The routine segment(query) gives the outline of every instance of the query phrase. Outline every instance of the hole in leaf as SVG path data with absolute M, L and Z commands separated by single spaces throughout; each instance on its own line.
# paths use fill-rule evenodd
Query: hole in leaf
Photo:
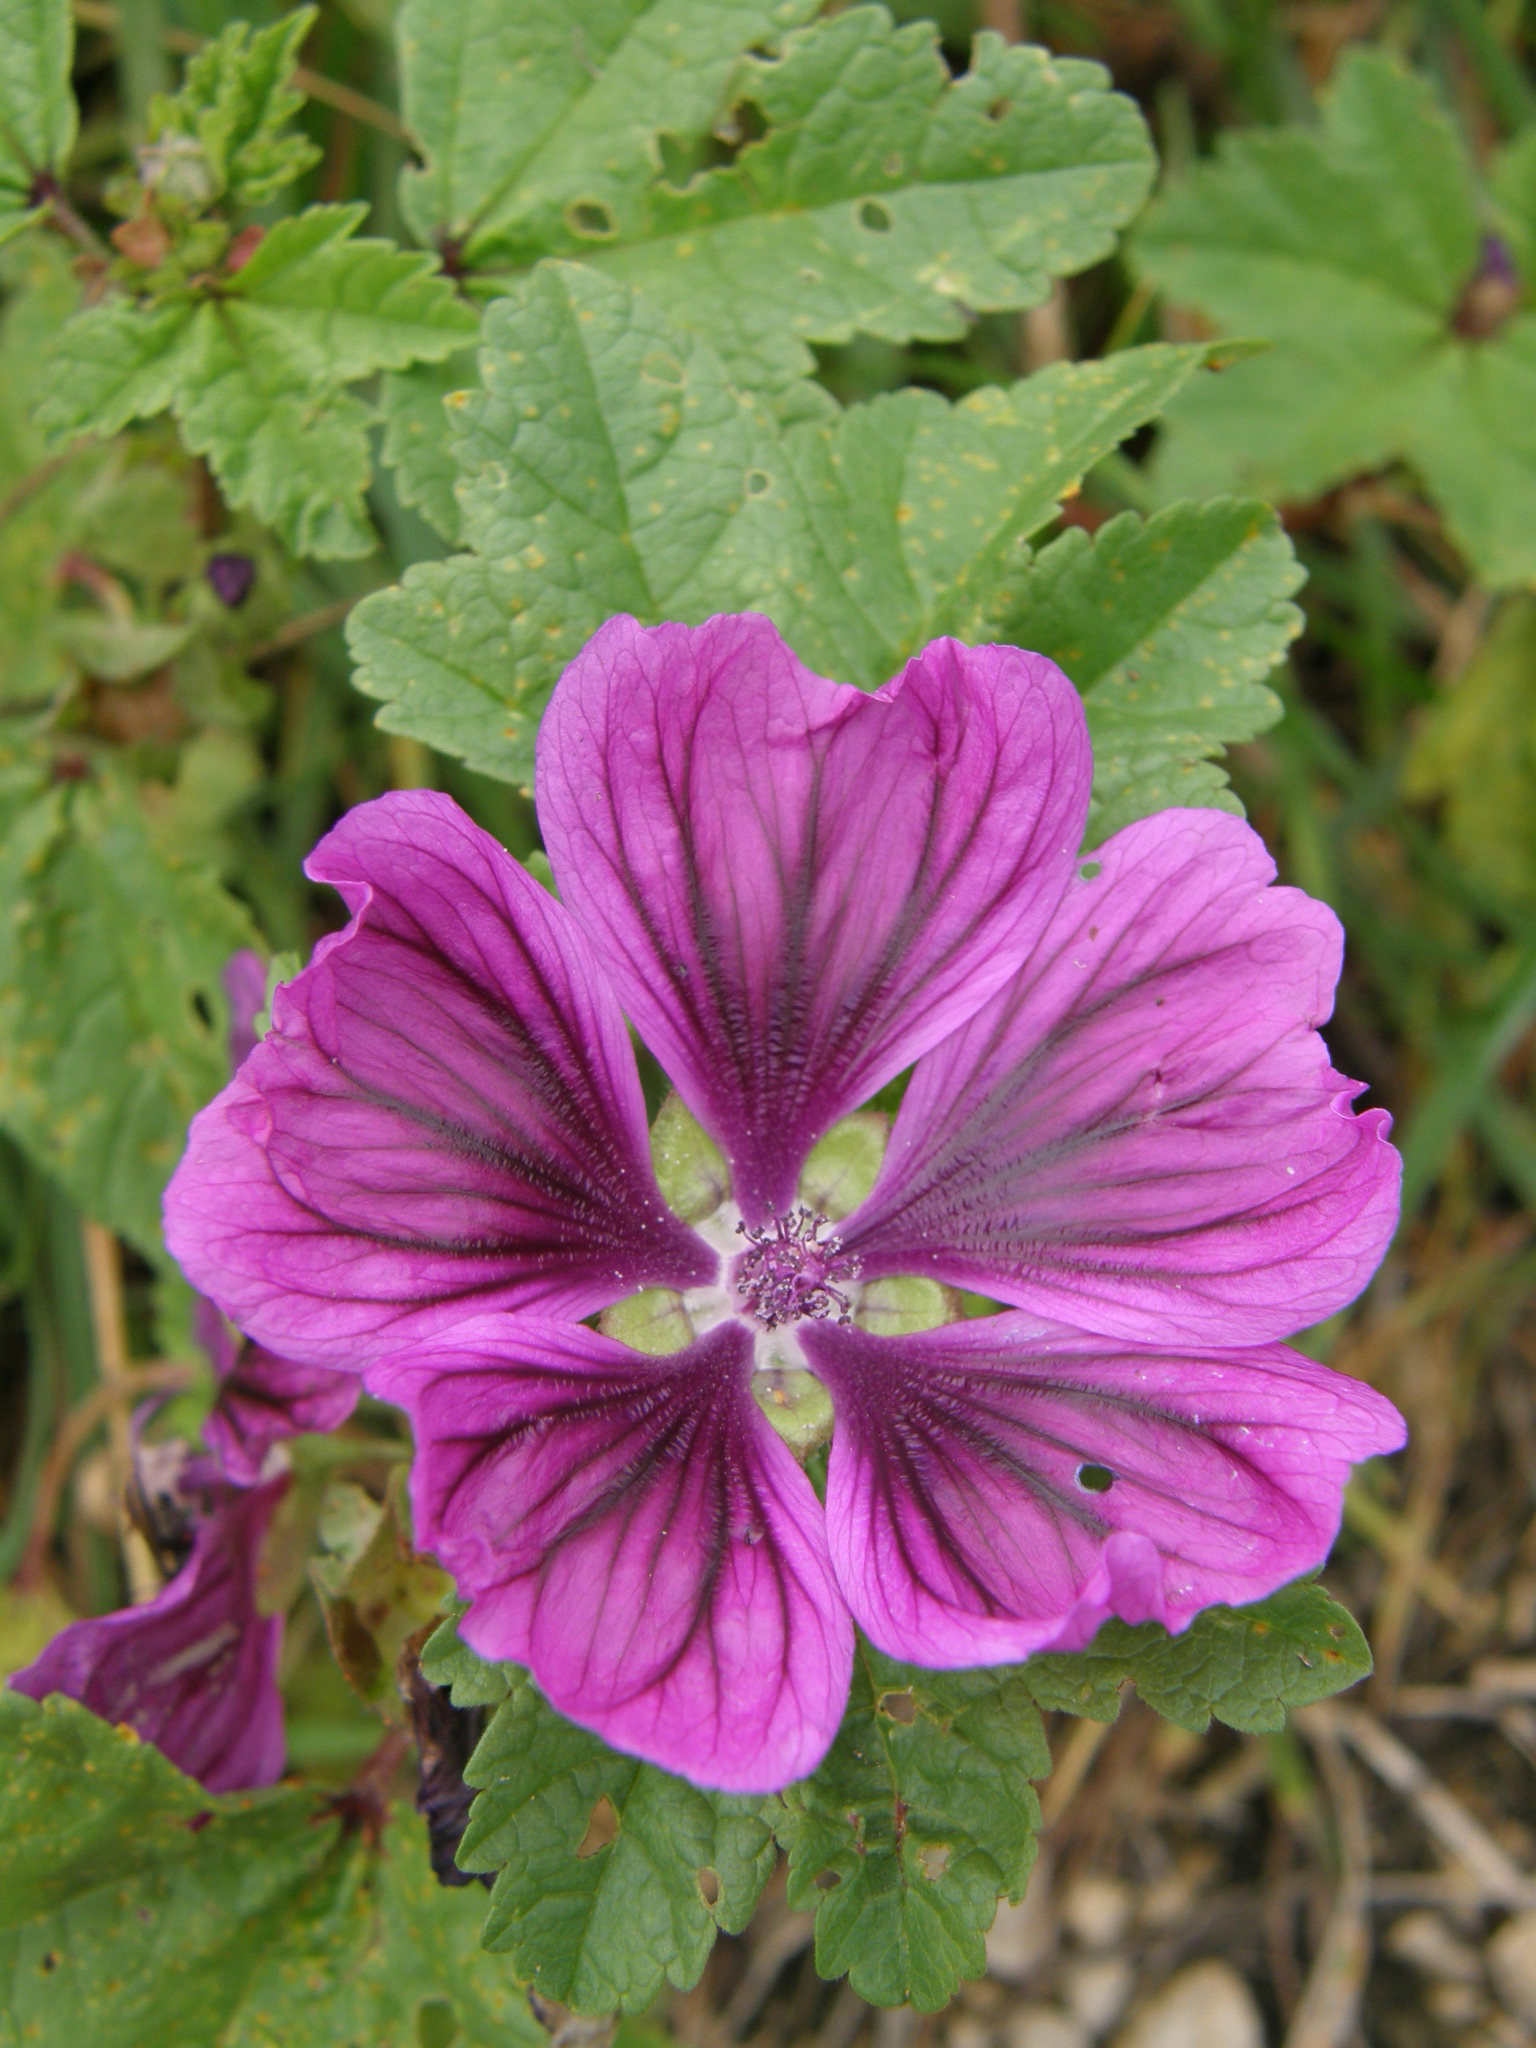
M 61 1959 L 58 1953 L 50 1950 L 44 1952 L 40 1960 L 42 1972 L 50 1974 L 58 1968 Z
M 945 1874 L 950 1862 L 951 1851 L 947 1844 L 928 1844 L 919 1853 L 919 1862 L 924 1876 L 932 1882 Z
M 1079 1466 L 1076 1476 L 1077 1483 L 1082 1490 L 1097 1494 L 1107 1493 L 1114 1485 L 1114 1475 L 1108 1467 L 1094 1463 L 1085 1463 Z
M 700 1894 L 707 1907 L 713 1909 L 719 1900 L 721 1887 L 718 1874 L 712 1867 L 704 1866 L 697 1872 L 697 1881 Z
M 1010 110 L 1012 102 L 1005 96 L 1000 96 L 992 101 L 986 109 L 986 118 L 992 122 L 1000 122 Z
M 744 480 L 744 487 L 748 497 L 755 497 L 763 494 L 770 488 L 772 480 L 769 474 L 759 469 L 752 469 L 746 472 Z
M 1080 871 L 1081 878 L 1086 881 L 1091 881 L 1097 878 L 1102 871 L 1102 864 L 1096 861 L 1089 861 L 1083 865 Z
M 916 1705 L 914 1695 L 910 1688 L 883 1693 L 878 1702 L 878 1711 L 899 1724 L 912 1726 L 916 1717 Z
M 818 1874 L 814 1882 L 815 1888 L 824 1893 L 829 1892 L 836 1888 L 841 1881 L 840 1874 L 830 1869 L 825 1869 Z
M 858 220 L 863 227 L 873 232 L 883 233 L 891 230 L 892 220 L 888 209 L 877 201 L 871 199 L 863 201 L 858 210 Z
M 606 1794 L 599 1797 L 592 1808 L 586 1831 L 576 1851 L 578 1859 L 589 1858 L 612 1844 L 619 1833 L 619 1818 L 611 1801 Z
M 612 239 L 617 233 L 617 223 L 611 208 L 601 201 L 590 199 L 575 199 L 566 209 L 565 222 L 569 230 L 580 238 L 597 240 Z
M 1335 1640 L 1342 1640 L 1346 1634 L 1346 1629 L 1342 1623 L 1335 1622 L 1328 1625 L 1328 1634 Z
M 193 991 L 191 997 L 192 1006 L 200 1022 L 206 1027 L 212 1028 L 214 1018 L 212 1006 L 207 996 L 201 989 Z
M 442 1997 L 422 2001 L 417 2013 L 417 2037 L 421 2048 L 449 2048 L 459 2033 L 458 2021 L 450 2002 Z
M 647 356 L 642 363 L 642 376 L 644 380 L 674 388 L 682 388 L 686 383 L 686 373 L 682 365 L 673 356 L 657 351 Z

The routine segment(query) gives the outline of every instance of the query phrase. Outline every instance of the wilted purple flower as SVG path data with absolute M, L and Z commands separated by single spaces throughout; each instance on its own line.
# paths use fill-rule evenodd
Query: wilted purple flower
M 352 920 L 275 999 L 273 1030 L 194 1128 L 167 1200 L 167 1237 L 192 1279 L 263 1345 L 315 1365 L 358 1366 L 415 1424 L 415 1528 L 472 1601 L 462 1630 L 479 1652 L 528 1664 L 556 1707 L 623 1747 L 711 1786 L 765 1791 L 815 1767 L 845 1707 L 855 1620 L 882 1650 L 934 1666 L 973 1665 L 1084 1641 L 1107 1613 L 1180 1627 L 1207 1604 L 1258 1598 L 1326 1556 L 1349 1463 L 1402 1441 L 1389 1403 L 1274 1341 L 1343 1307 L 1368 1279 L 1394 1226 L 1398 1165 L 1381 1111 L 1358 1116 L 1318 1037 L 1341 963 L 1337 920 L 1274 876 L 1258 837 L 1222 813 L 1177 810 L 1129 827 L 1080 864 L 1091 762 L 1080 700 L 1046 659 L 938 641 L 874 696 L 812 676 L 759 617 L 682 628 L 612 620 L 564 674 L 540 732 L 538 804 L 559 902 L 441 796 L 417 791 L 358 807 L 316 848 L 307 872 L 341 890 Z M 626 1012 L 728 1162 L 729 1196 L 693 1230 L 657 1188 Z M 875 1186 L 844 1223 L 802 1213 L 801 1170 L 820 1136 L 915 1062 Z M 892 1336 L 861 1325 L 867 1289 L 891 1275 L 982 1291 L 1005 1312 Z M 825 1506 L 764 1409 L 787 1369 L 814 1373 L 836 1410 Z M 683 1347 L 648 1356 L 580 1320 L 653 1288 Z
M 152 1601 L 107 1615 L 75 1622 L 60 1632 L 33 1664 L 11 1677 L 11 1686 L 35 1699 L 62 1692 L 110 1721 L 126 1723 L 212 1793 L 273 1784 L 284 1764 L 283 1714 L 276 1676 L 283 1626 L 281 1616 L 261 1616 L 256 1603 L 257 1558 L 263 1534 L 288 1480 L 281 1477 L 254 1489 L 215 1485 L 209 1512 L 196 1520 L 192 1553 Z
M 225 1474 L 238 1484 L 253 1485 L 260 1480 L 273 1445 L 301 1432 L 327 1433 L 338 1428 L 353 1414 L 361 1389 L 358 1376 L 277 1357 L 232 1330 L 211 1302 L 204 1299 L 197 1304 L 194 1331 L 213 1363 L 219 1384 L 215 1401 L 202 1426 L 202 1436 Z

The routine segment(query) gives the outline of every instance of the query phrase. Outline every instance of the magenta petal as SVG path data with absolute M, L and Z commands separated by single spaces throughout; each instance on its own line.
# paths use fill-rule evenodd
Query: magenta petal
M 630 618 L 610 620 L 563 674 L 540 731 L 539 814 L 561 895 L 598 949 L 629 1016 L 731 1161 L 736 1197 L 750 1222 L 787 1207 L 808 1147 L 827 1126 L 972 1014 L 1022 963 L 1066 883 L 1085 814 L 1091 764 L 1081 703 L 1049 660 L 1014 649 L 935 641 L 875 696 L 824 681 L 802 666 L 767 619 L 748 615 L 643 630 Z
M 283 1717 L 276 1677 L 283 1625 L 281 1616 L 260 1616 L 255 1600 L 258 1552 L 269 1518 L 288 1481 L 282 1478 L 254 1490 L 229 1490 L 198 1528 L 191 1556 L 155 1598 L 143 1605 L 71 1624 L 10 1684 L 36 1700 L 62 1692 L 109 1721 L 127 1724 L 212 1793 L 269 1785 L 281 1776 L 284 1759 Z
M 1093 855 L 1098 872 L 1074 881 L 1028 966 L 988 1007 L 916 1067 L 873 1195 L 840 1234 L 867 1274 L 926 1273 L 1075 1325 L 1134 1342 L 1264 1342 L 1326 1317 L 1351 1300 L 1373 1273 L 1396 1225 L 1400 1164 L 1384 1112 L 1351 1113 L 1356 1086 L 1333 1071 L 1316 1028 L 1330 1014 L 1343 943 L 1333 912 L 1294 889 L 1271 887 L 1275 867 L 1256 834 L 1239 820 L 1212 811 L 1169 811 L 1126 828 Z
M 252 1337 L 281 1357 L 351 1369 L 410 1330 L 436 1326 L 479 1308 L 534 1304 L 580 1317 L 648 1284 L 690 1285 L 714 1278 L 718 1261 L 664 1205 L 651 1172 L 643 1102 L 626 1027 L 585 941 L 561 907 L 445 796 L 415 791 L 359 806 L 316 848 L 306 872 L 337 887 L 354 916 L 343 932 L 320 943 L 309 968 L 275 994 L 272 1028 L 227 1089 L 193 1121 L 187 1152 L 166 1194 L 166 1238 L 190 1279 Z
M 460 1629 L 480 1655 L 526 1664 L 555 1708 L 620 1748 L 711 1788 L 765 1794 L 814 1769 L 830 1744 L 847 1700 L 853 1631 L 828 1562 L 822 1514 L 808 1481 L 751 1396 L 751 1337 L 740 1325 L 724 1324 L 678 1355 L 648 1358 L 588 1329 L 520 1318 L 478 1317 L 368 1372 L 369 1390 L 406 1408 L 416 1433 L 412 1494 L 417 1542 L 434 1552 L 471 1604 Z
M 203 1425 L 202 1436 L 225 1474 L 238 1484 L 251 1485 L 259 1481 L 268 1451 L 278 1442 L 303 1432 L 325 1433 L 335 1430 L 351 1416 L 362 1389 L 358 1375 L 284 1360 L 247 1341 L 232 1344 L 227 1365 L 219 1369 L 220 1384 L 214 1405 Z
M 1022 1658 L 1044 1647 L 1081 1647 L 1109 1614 L 1179 1630 L 1208 1605 L 1254 1601 L 1324 1562 L 1339 1525 L 1343 1487 L 1352 1463 L 1402 1446 L 1403 1421 L 1379 1393 L 1278 1345 L 1249 1350 L 1135 1351 L 1014 1312 L 891 1339 L 823 1323 L 801 1330 L 807 1354 L 832 1391 L 837 1417 L 827 1488 L 828 1533 L 835 1570 L 858 1625 L 888 1654 L 943 1668 Z

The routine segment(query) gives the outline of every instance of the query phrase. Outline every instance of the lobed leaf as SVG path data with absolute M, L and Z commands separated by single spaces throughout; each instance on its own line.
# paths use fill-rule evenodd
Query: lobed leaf
M 930 21 L 897 26 L 882 7 L 862 5 L 791 35 L 779 59 L 749 61 L 736 76 L 734 92 L 760 109 L 769 129 L 728 168 L 704 174 L 680 192 L 662 181 L 650 186 L 633 220 L 615 219 L 611 252 L 594 242 L 586 257 L 658 298 L 680 324 L 710 335 L 737 380 L 765 390 L 791 383 L 815 366 L 807 343 L 844 343 L 860 331 L 892 341 L 958 339 L 975 312 L 1030 306 L 1047 298 L 1053 281 L 1104 258 L 1150 188 L 1154 157 L 1135 103 L 1110 91 L 1103 68 L 980 32 L 966 74 L 952 80 Z
M 420 1821 L 397 1808 L 379 1838 L 349 1825 L 340 1806 L 310 1789 L 212 1797 L 138 1739 L 57 1695 L 42 1704 L 0 1690 L 0 2043 L 77 2040 L 106 2048 L 251 2048 L 280 2041 L 294 2048 L 353 2042 L 396 2048 L 449 2037 L 486 2048 L 536 2048 L 544 2039 L 511 1975 L 477 1950 L 478 1902 L 435 1883 Z
M 401 209 L 417 240 L 475 262 L 486 249 L 520 252 L 525 261 L 579 240 L 569 222 L 587 208 L 593 220 L 625 216 L 661 167 L 660 135 L 678 144 L 703 138 L 715 120 L 739 57 L 815 13 L 815 0 L 464 0 L 447 15 L 433 0 L 406 0 L 398 20 L 403 112 L 426 157 L 425 168 L 403 173 Z
M 1341 60 L 1318 130 L 1253 131 L 1224 138 L 1216 156 L 1161 197 L 1134 239 L 1135 258 L 1148 279 L 1228 332 L 1269 340 L 1274 347 L 1175 403 L 1155 472 L 1167 496 L 1226 487 L 1271 497 L 1306 498 L 1396 458 L 1410 463 L 1441 507 L 1451 534 L 1484 581 L 1523 583 L 1536 576 L 1536 275 L 1526 261 L 1522 291 L 1482 329 L 1474 298 L 1482 254 L 1481 203 L 1465 148 L 1430 86 L 1383 52 L 1355 49 Z M 1511 157 L 1507 197 L 1523 218 L 1521 159 Z
M 1172 805 L 1195 804 L 1241 811 L 1213 757 L 1275 723 L 1282 706 L 1264 682 L 1303 623 L 1292 598 L 1304 575 L 1276 515 L 1253 501 L 1216 500 L 1206 504 L 1177 504 L 1146 521 L 1129 512 L 1109 521 L 1091 539 L 1080 529 L 1067 529 L 1032 561 L 995 617 L 1001 636 L 1048 655 L 1066 671 L 1085 698 L 1096 767 L 1089 836 L 1095 844 L 1128 822 Z
M 381 385 L 380 414 L 384 430 L 381 460 L 393 474 L 396 492 L 403 504 L 416 509 L 445 540 L 457 544 L 463 537 L 455 490 L 457 472 L 449 442 L 444 404 L 454 393 L 473 384 L 477 374 L 476 351 L 467 347 L 436 362 L 418 364 L 386 376 Z
M 317 16 L 315 7 L 302 7 L 259 30 L 236 20 L 188 59 L 181 89 L 174 95 L 158 96 L 151 106 L 150 127 L 155 141 L 174 135 L 197 143 L 213 184 L 210 197 L 226 196 L 237 208 L 260 205 L 318 161 L 321 151 L 303 135 L 289 132 L 289 125 L 303 104 L 303 95 L 290 82 L 301 48 Z
M 296 553 L 335 557 L 365 553 L 375 544 L 362 501 L 371 473 L 370 410 L 342 387 L 375 371 L 450 355 L 475 333 L 477 319 L 425 256 L 376 239 L 352 239 L 365 211 L 361 206 L 319 206 L 278 223 L 219 293 L 155 304 L 116 301 L 87 309 L 63 328 L 39 406 L 39 418 L 57 445 L 85 433 L 110 436 L 132 419 L 172 409 L 192 450 L 206 457 L 229 503 L 249 507 Z
M 422 1647 L 419 1659 L 420 1672 L 429 1685 L 449 1690 L 452 1705 L 459 1708 L 497 1705 L 506 1697 L 513 1683 L 512 1667 L 486 1662 L 464 1644 L 458 1634 L 457 1623 L 468 1603 L 450 1601 L 451 1610 Z
M 985 1969 L 984 1936 L 1001 1897 L 1021 1897 L 1034 1859 L 1041 1813 L 1029 1781 L 1047 1775 L 1051 1757 L 1020 1668 L 939 1672 L 896 1663 L 860 1640 L 848 1711 L 832 1750 L 814 1776 L 786 1790 L 777 1829 L 789 1857 L 789 1904 L 816 1911 L 816 1967 L 825 1978 L 847 1974 L 854 1992 L 878 2005 L 938 2010 L 952 1998 L 961 1978 L 981 1976 Z
M 206 871 L 156 847 L 137 794 L 114 779 L 47 787 L 24 763 L 11 762 L 0 817 L 0 898 L 9 907 L 0 932 L 0 1122 L 60 1179 L 84 1211 L 126 1234 L 149 1257 L 159 1257 L 160 1192 L 182 1149 L 188 1119 L 226 1080 L 227 1006 L 219 977 L 230 954 L 254 939 L 247 914 Z
M 1109 1620 L 1083 1653 L 1037 1655 L 1020 1668 L 1029 1690 L 1042 1707 L 1104 1721 L 1117 1717 L 1123 1686 L 1133 1683 L 1145 1704 L 1183 1728 L 1202 1733 L 1213 1717 L 1243 1732 L 1275 1732 L 1284 1726 L 1286 1711 L 1327 1698 L 1371 1673 L 1370 1649 L 1355 1620 L 1315 1582 L 1298 1582 L 1249 1607 L 1205 1609 L 1182 1635 L 1171 1637 L 1155 1622 L 1135 1627 Z
M 381 721 L 511 779 L 532 777 L 532 735 L 554 679 L 599 624 L 615 612 L 696 622 L 718 611 L 756 609 L 773 618 L 806 661 L 831 676 L 876 688 L 936 632 L 971 630 L 1032 532 L 1049 522 L 1089 466 L 1163 406 L 1206 358 L 1203 348 L 1128 350 L 1101 363 L 1063 364 L 1006 390 L 983 390 L 953 408 L 930 392 L 902 392 L 829 420 L 784 427 L 734 387 L 716 354 L 641 296 L 582 266 L 547 264 L 486 315 L 479 385 L 449 405 L 462 530 L 477 554 L 410 570 L 402 586 L 364 601 L 348 626 L 360 689 L 387 702 Z
M 466 1871 L 499 1871 L 483 1936 L 487 1947 L 509 1952 L 518 1975 L 535 1989 L 584 2013 L 641 2012 L 667 1982 L 683 1990 L 697 1982 L 719 1929 L 736 1932 L 745 1925 L 774 1865 L 774 1842 L 760 1800 L 708 1792 L 623 1755 L 555 1713 L 525 1674 L 518 1673 L 470 1761 L 465 1780 L 479 1789 L 457 1859 Z

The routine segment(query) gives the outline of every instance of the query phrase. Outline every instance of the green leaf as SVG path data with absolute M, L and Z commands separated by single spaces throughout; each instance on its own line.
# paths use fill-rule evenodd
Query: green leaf
M 70 82 L 73 53 L 73 14 L 67 0 L 0 0 L 0 240 L 37 216 L 36 181 L 44 174 L 56 176 L 62 171 L 73 147 L 77 123 L 76 105 Z
M 844 343 L 860 331 L 892 341 L 959 339 L 974 312 L 1030 306 L 1048 297 L 1052 280 L 1082 270 L 1111 252 L 1117 231 L 1138 210 L 1151 182 L 1154 156 L 1135 103 L 1110 91 L 1103 68 L 980 32 L 967 73 L 952 80 L 930 21 L 897 27 L 883 8 L 866 5 L 816 24 L 788 38 L 781 59 L 744 64 L 734 90 L 759 108 L 770 127 L 730 168 L 706 174 L 680 193 L 665 183 L 652 184 L 634 220 L 616 218 L 612 251 L 593 241 L 582 254 L 664 302 L 677 322 L 708 335 L 739 381 L 765 388 L 782 386 L 814 367 L 807 342 Z
M 361 204 L 315 206 L 274 226 L 230 283 L 217 307 L 245 349 L 283 363 L 292 382 L 347 382 L 379 370 L 449 356 L 476 335 L 478 320 L 429 256 L 374 238 L 353 239 L 367 209 Z
M 1061 364 L 1007 390 L 984 389 L 954 408 L 932 393 L 904 391 L 828 420 L 783 427 L 732 386 L 718 357 L 642 297 L 584 267 L 550 263 L 486 313 L 479 386 L 451 408 L 462 530 L 479 555 L 411 569 L 402 586 L 365 600 L 348 622 L 359 687 L 387 702 L 380 721 L 510 780 L 531 779 L 533 731 L 556 676 L 601 622 L 615 612 L 696 622 L 718 611 L 758 609 L 773 617 L 807 663 L 838 679 L 876 688 L 936 632 L 972 633 L 1028 535 L 1048 523 L 1087 469 L 1164 405 L 1206 358 L 1203 348 L 1129 349 L 1101 363 Z
M 985 1973 L 984 1937 L 1001 1897 L 1021 1897 L 1035 1856 L 1040 1807 L 1029 1781 L 1047 1775 L 1051 1759 L 1020 1668 L 945 1672 L 922 1670 L 885 1658 L 861 1640 L 847 1714 L 831 1751 L 814 1776 L 786 1790 L 778 1830 L 789 1856 L 789 1904 L 816 1911 L 816 1968 L 826 1978 L 847 1973 L 853 1990 L 875 2004 L 937 2011 L 953 1996 L 960 1979 Z
M 121 1231 L 151 1258 L 160 1255 L 160 1192 L 183 1147 L 188 1119 L 227 1079 L 227 1007 L 219 977 L 231 952 L 254 941 L 247 914 L 205 870 L 157 850 L 136 792 L 112 779 L 46 788 L 14 763 L 8 770 L 20 792 L 0 814 L 0 898 L 8 908 L 0 930 L 0 1122 L 60 1179 L 85 1212 Z
M 484 1662 L 460 1640 L 457 1624 L 468 1603 L 450 1602 L 451 1611 L 420 1650 L 419 1671 L 430 1685 L 448 1689 L 453 1706 L 463 1708 L 498 1705 L 507 1695 L 513 1682 L 513 1667 Z
M 303 43 L 316 18 L 316 8 L 305 6 L 254 32 L 245 22 L 233 22 L 187 61 L 182 89 L 173 96 L 157 96 L 150 109 L 150 133 L 155 142 L 172 135 L 197 143 L 212 180 L 211 198 L 226 196 L 237 208 L 262 204 L 318 160 L 321 152 L 304 136 L 285 131 L 303 104 L 303 95 L 289 84 Z
M 1287 1710 L 1321 1701 L 1368 1675 L 1372 1667 L 1370 1648 L 1354 1619 L 1315 1582 L 1298 1582 L 1253 1605 L 1240 1608 L 1213 1607 L 1199 1614 L 1185 1633 L 1173 1638 L 1155 1622 L 1132 1627 L 1115 1619 L 1105 1623 L 1084 1653 L 1038 1655 L 1021 1668 L 1028 1688 L 1042 1707 L 1108 1722 L 1118 1715 L 1122 1686 L 1131 1682 L 1147 1705 L 1181 1727 L 1202 1733 L 1213 1717 L 1243 1732 L 1275 1732 L 1284 1726 Z
M 153 306 L 120 301 L 88 309 L 64 327 L 38 414 L 57 445 L 81 433 L 113 434 L 130 420 L 172 407 L 191 450 L 207 458 L 229 503 L 249 507 L 296 553 L 335 557 L 365 553 L 375 544 L 362 501 L 371 473 L 369 409 L 341 387 L 374 371 L 450 355 L 476 332 L 476 316 L 425 256 L 375 239 L 352 239 L 365 210 L 359 206 L 320 206 L 278 223 L 219 294 Z
M 434 363 L 419 363 L 383 379 L 379 411 L 384 427 L 382 460 L 394 474 L 395 490 L 403 503 L 418 510 L 444 539 L 456 544 L 463 537 L 455 489 L 458 474 L 451 450 L 445 404 L 450 397 L 474 383 L 477 373 L 475 350 L 465 349 Z
M 1281 703 L 1263 683 L 1303 623 L 1290 599 L 1305 575 L 1276 516 L 1260 503 L 1220 500 L 1205 505 L 1177 504 L 1145 522 L 1131 512 L 1107 522 L 1091 540 L 1081 529 L 1068 529 L 1029 565 L 998 621 L 1001 635 L 1055 659 L 1084 694 L 1094 751 L 1094 792 L 1088 838 L 1095 843 L 1130 821 L 1171 805 L 1199 804 L 1241 811 L 1213 757 L 1229 744 L 1253 737 L 1280 717 Z
M 1317 130 L 1248 131 L 1224 138 L 1214 163 L 1198 169 L 1161 198 L 1134 240 L 1139 267 L 1173 300 L 1197 309 L 1227 332 L 1269 340 L 1274 348 L 1189 393 L 1174 407 L 1155 473 L 1166 496 L 1230 488 L 1272 497 L 1306 498 L 1396 457 L 1417 471 L 1480 578 L 1499 585 L 1536 577 L 1536 324 L 1529 267 L 1523 305 L 1504 308 L 1486 333 L 1465 332 L 1481 246 L 1480 203 L 1466 151 L 1429 85 L 1381 52 L 1355 49 L 1343 57 Z
M 464 1774 L 479 1789 L 457 1858 L 464 1870 L 499 1871 L 484 1936 L 487 1947 L 509 1952 L 519 1977 L 542 1993 L 588 2014 L 642 2011 L 667 1982 L 683 1990 L 697 1982 L 719 1929 L 736 1932 L 745 1925 L 773 1866 L 773 1840 L 759 1800 L 709 1792 L 609 1749 L 600 1739 L 558 1716 L 526 1676 L 518 1672 Z
M 42 384 L 36 416 L 55 448 L 84 433 L 110 438 L 135 418 L 149 418 L 169 408 L 191 369 L 196 313 L 191 303 L 180 301 L 148 308 L 123 300 L 112 300 L 82 310 L 59 332 Z
M 401 210 L 419 242 L 474 253 L 486 244 L 524 249 L 530 258 L 572 241 L 567 212 L 581 205 L 615 220 L 630 209 L 660 167 L 659 135 L 685 143 L 704 137 L 718 114 L 739 56 L 814 13 L 816 0 L 463 0 L 447 13 L 433 0 L 406 0 L 397 17 L 403 112 L 426 157 L 426 168 L 404 172 Z
M 396 1809 L 380 1839 L 347 1824 L 338 1806 L 309 1790 L 212 1797 L 137 1739 L 58 1695 L 41 1705 L 6 1690 L 0 1703 L 0 2043 L 86 2041 L 99 2048 L 252 2048 L 281 2041 L 289 2048 L 333 2048 L 352 2041 L 373 2048 L 414 2048 L 427 2037 L 422 2008 L 440 2008 L 454 2039 L 483 2048 L 535 2048 L 545 2040 L 509 1972 L 477 1949 L 480 1900 L 435 1884 L 420 1821 Z

